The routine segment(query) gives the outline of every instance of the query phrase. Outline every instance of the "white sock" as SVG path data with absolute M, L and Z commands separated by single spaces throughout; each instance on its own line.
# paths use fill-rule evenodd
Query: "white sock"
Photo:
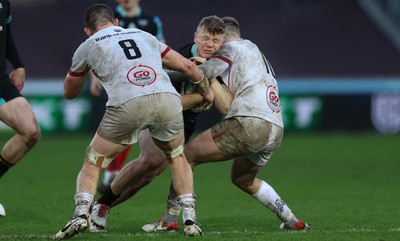
M 83 191 L 81 191 L 76 193 L 74 198 L 75 204 L 75 208 L 74 217 L 81 216 L 79 215 L 84 215 L 88 216 L 90 206 L 91 206 L 93 199 L 93 195 L 90 194 L 90 193 Z
M 275 191 L 270 185 L 265 182 L 266 181 L 261 180 L 261 184 L 259 190 L 254 194 L 252 196 L 265 206 L 276 214 L 284 223 L 295 221 L 298 222 L 296 218 L 291 211 L 291 210 Z
M 182 216 L 184 224 L 189 225 L 190 225 L 197 222 L 195 211 L 195 195 L 191 193 L 187 193 L 189 194 L 183 194 L 178 196 L 177 198 L 177 202 L 180 207 L 181 207 L 182 211 Z
M 178 220 L 181 209 L 177 202 L 177 198 L 175 193 L 172 194 L 167 197 L 167 208 L 166 212 L 164 216 L 164 221 L 168 223 L 171 223 L 178 222 Z

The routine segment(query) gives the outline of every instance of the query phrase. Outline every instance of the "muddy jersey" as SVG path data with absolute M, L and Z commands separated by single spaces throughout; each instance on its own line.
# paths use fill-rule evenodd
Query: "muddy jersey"
M 159 41 L 152 35 L 136 28 L 130 29 L 126 29 L 116 26 L 112 26 L 103 29 L 97 32 L 80 45 L 73 56 L 71 69 L 69 73 L 73 76 L 80 76 L 90 70 L 95 74 L 108 94 L 108 99 L 107 106 L 118 106 L 127 101 L 135 97 L 164 92 L 173 93 L 180 96 L 172 85 L 168 76 L 162 67 L 162 57 L 171 49 L 167 46 Z
M 281 105 L 279 97 L 278 86 L 271 66 L 259 49 L 255 44 L 248 40 L 239 40 L 235 41 L 230 41 L 224 44 L 218 52 L 214 55 L 212 59 L 206 62 L 203 67 L 207 69 L 207 77 L 214 77 L 219 75 L 232 92 L 234 94 L 234 98 L 226 118 L 237 116 L 249 116 L 261 118 L 281 127 L 283 127 L 283 123 L 281 113 Z

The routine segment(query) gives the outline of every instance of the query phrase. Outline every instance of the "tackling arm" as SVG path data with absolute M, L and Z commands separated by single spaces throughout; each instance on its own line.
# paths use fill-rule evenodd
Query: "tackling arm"
M 230 67 L 229 63 L 217 58 L 212 58 L 198 67 L 203 71 L 204 74 L 207 79 L 212 79 L 217 77 L 218 76 Z
M 20 68 L 24 68 L 24 65 L 21 59 L 16 46 L 13 39 L 11 32 L 10 24 L 7 24 L 6 46 L 6 56 L 7 58 L 13 66 L 14 69 Z
M 25 81 L 25 70 L 24 65 L 21 59 L 16 46 L 13 39 L 11 32 L 10 23 L 5 26 L 7 27 L 6 40 L 6 57 L 12 65 L 14 69 L 10 74 L 9 76 L 12 82 L 16 88 L 20 91 L 23 89 Z
M 83 85 L 85 78 L 85 74 L 81 74 L 77 75 L 78 74 L 72 74 L 70 71 L 65 78 L 64 85 L 64 96 L 68 99 L 72 99 L 76 97 L 80 92 L 83 86 Z
M 163 59 L 163 65 L 168 68 L 174 70 L 184 73 L 183 74 L 187 78 L 183 78 L 182 74 L 175 72 L 171 72 L 168 74 L 173 81 L 178 81 L 185 82 L 188 78 L 193 84 L 198 84 L 203 91 L 203 96 L 206 101 L 211 105 L 213 101 L 214 97 L 214 93 L 212 91 L 209 87 L 209 82 L 201 70 L 192 62 L 181 55 L 175 51 L 171 49 L 164 55 Z
M 228 88 L 225 84 L 222 84 L 215 78 L 211 80 L 210 88 L 214 91 L 215 95 L 214 104 L 215 106 L 221 114 L 226 115 L 228 114 L 230 107 L 231 104 L 234 98 L 233 94 Z

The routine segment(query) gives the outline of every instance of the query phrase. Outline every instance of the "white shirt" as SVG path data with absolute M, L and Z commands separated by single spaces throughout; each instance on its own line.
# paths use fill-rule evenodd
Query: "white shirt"
M 90 70 L 92 70 L 99 80 L 105 89 L 108 95 L 108 101 L 106 105 L 116 107 L 133 98 L 145 95 L 164 92 L 173 93 L 180 96 L 172 85 L 168 76 L 162 67 L 162 58 L 170 49 L 168 46 L 158 41 L 155 37 L 148 33 L 137 29 L 126 29 L 116 26 L 111 26 L 98 31 L 79 46 L 74 55 L 72 61 L 72 65 L 69 74 L 78 76 Z
M 220 76 L 234 95 L 234 98 L 226 118 L 238 116 L 249 116 L 261 118 L 283 128 L 283 122 L 281 112 L 281 104 L 279 98 L 278 86 L 272 68 L 261 52 L 255 44 L 248 40 L 237 40 L 225 43 L 217 53 L 212 58 L 203 65 L 206 70 L 208 78 Z

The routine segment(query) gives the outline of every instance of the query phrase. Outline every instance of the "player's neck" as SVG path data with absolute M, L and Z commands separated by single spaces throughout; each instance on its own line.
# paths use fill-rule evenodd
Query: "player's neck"
M 239 41 L 244 39 L 239 37 L 233 36 L 229 37 L 224 41 L 226 42 L 235 41 Z
M 103 29 L 110 27 L 115 26 L 114 24 L 110 23 L 103 25 L 98 27 L 95 32 L 97 32 Z

